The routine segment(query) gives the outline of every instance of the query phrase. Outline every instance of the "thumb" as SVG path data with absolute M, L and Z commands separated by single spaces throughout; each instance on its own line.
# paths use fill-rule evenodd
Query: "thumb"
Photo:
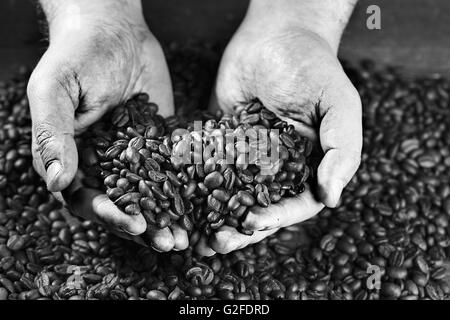
M 320 141 L 324 156 L 318 168 L 317 176 L 319 196 L 324 204 L 329 207 L 335 207 L 338 203 L 343 189 L 351 179 L 355 173 L 360 163 L 362 144 L 362 121 L 361 102 L 358 93 L 343 72 L 344 81 L 342 86 L 336 86 L 324 95 L 321 105 L 325 110 L 321 110 L 324 114 L 320 126 Z
M 63 85 L 69 80 L 60 73 L 58 73 L 48 68 L 44 57 L 39 64 L 33 73 L 30 79 L 27 90 L 29 100 L 32 122 L 32 129 L 34 152 L 38 157 L 37 161 L 41 161 L 41 164 L 45 170 L 45 178 L 48 190 L 52 192 L 57 192 L 66 188 L 74 178 L 78 165 L 78 158 L 76 146 L 74 138 L 74 102 L 69 95 L 68 89 L 71 84 Z

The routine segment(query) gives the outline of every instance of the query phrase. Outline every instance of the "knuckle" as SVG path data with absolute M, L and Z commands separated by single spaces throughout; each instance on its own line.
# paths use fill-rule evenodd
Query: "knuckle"
M 45 167 L 47 168 L 49 164 L 57 158 L 56 153 L 55 147 L 56 139 L 56 131 L 55 127 L 51 124 L 46 122 L 43 122 L 36 125 L 33 133 L 35 137 L 36 144 L 36 148 L 33 153 L 40 155 Z
M 56 133 L 56 128 L 51 123 L 45 122 L 41 122 L 36 125 L 34 129 L 34 133 L 36 141 L 36 143 L 39 149 L 41 149 L 47 147 L 52 141 L 55 137 Z

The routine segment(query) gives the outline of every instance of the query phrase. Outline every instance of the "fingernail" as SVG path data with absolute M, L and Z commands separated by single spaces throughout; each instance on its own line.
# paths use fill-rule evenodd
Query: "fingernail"
M 50 192 L 56 192 L 61 191 L 58 184 L 58 179 L 60 175 L 63 170 L 63 168 L 60 162 L 59 161 L 55 161 L 50 164 L 50 165 L 47 170 L 47 187 Z

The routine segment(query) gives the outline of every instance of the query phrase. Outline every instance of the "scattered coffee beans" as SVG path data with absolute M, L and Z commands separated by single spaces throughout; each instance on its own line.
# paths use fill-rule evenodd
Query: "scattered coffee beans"
M 361 95 L 364 108 L 364 147 L 361 167 L 342 196 L 341 205 L 336 209 L 325 209 L 315 218 L 283 230 L 259 243 L 226 255 L 200 259 L 192 250 L 162 254 L 115 237 L 90 221 L 81 222 L 59 206 L 32 169 L 30 147 L 30 120 L 25 96 L 27 76 L 24 72 L 16 79 L 0 83 L 0 299 L 65 299 L 69 300 L 92 299 L 272 299 L 397 299 L 406 300 L 429 299 L 448 299 L 450 291 L 449 273 L 450 155 L 450 139 L 449 82 L 437 76 L 416 80 L 405 80 L 393 70 L 377 70 L 368 62 L 357 69 L 345 68 Z M 193 114 L 197 105 L 205 105 L 213 78 L 216 54 L 209 48 L 201 45 L 190 45 L 186 47 L 173 46 L 168 52 L 179 115 Z M 124 195 L 138 177 L 123 175 L 119 172 L 104 183 L 115 200 Z M 155 159 L 147 164 L 152 170 L 164 173 L 175 189 L 180 188 L 179 178 L 160 170 L 161 164 Z M 221 202 L 230 201 L 232 196 L 222 181 L 221 186 L 210 194 Z M 145 203 L 139 200 L 139 206 L 153 211 L 158 201 L 147 199 Z M 195 193 L 198 184 L 183 185 L 184 194 Z M 205 177 L 213 171 L 209 163 L 203 167 Z M 131 192 L 143 193 L 144 186 L 137 181 L 137 189 Z M 269 192 L 279 190 L 280 185 L 268 185 Z M 88 158 L 99 159 L 95 148 Z M 265 200 L 256 196 L 254 200 L 261 205 Z M 156 182 L 160 188 L 165 195 L 164 183 Z M 113 187 L 121 177 L 120 187 Z M 135 139 L 133 148 L 141 143 Z M 183 223 L 184 214 L 177 222 Z M 117 119 L 117 125 L 126 121 Z

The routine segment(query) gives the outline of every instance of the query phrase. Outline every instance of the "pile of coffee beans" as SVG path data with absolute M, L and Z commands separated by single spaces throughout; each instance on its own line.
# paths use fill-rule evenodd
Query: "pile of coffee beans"
M 250 207 L 256 205 L 266 207 L 281 200 L 282 197 L 295 196 L 303 192 L 310 170 L 306 161 L 312 149 L 312 144 L 296 132 L 293 126 L 281 120 L 258 101 L 239 106 L 235 116 L 226 114 L 217 119 L 209 119 L 204 123 L 200 121 L 197 128 L 192 124 L 184 130 L 175 116 L 165 120 L 157 114 L 157 106 L 150 102 L 148 94 L 138 94 L 123 105 L 115 108 L 111 116 L 105 116 L 100 123 L 95 124 L 82 138 L 85 143 L 81 151 L 81 163 L 88 175 L 88 186 L 99 187 L 96 177 L 101 177 L 109 198 L 128 215 L 143 214 L 150 228 L 154 226 L 162 229 L 176 223 L 189 232 L 199 230 L 207 236 L 225 224 L 235 228 L 243 234 L 252 235 L 252 231 L 245 230 L 241 224 Z M 199 238 L 195 235 L 191 240 Z
M 237 116 L 224 115 L 217 121 L 213 119 L 207 120 L 199 130 L 192 126 L 178 134 L 174 132 L 171 137 L 174 140 L 172 162 L 175 168 L 183 167 L 188 177 L 200 182 L 193 184 L 192 190 L 194 209 L 193 222 L 208 236 L 224 224 L 235 228 L 243 234 L 249 235 L 253 233 L 241 227 L 240 221 L 245 217 L 249 207 L 256 205 L 267 207 L 272 203 L 279 202 L 282 197 L 295 196 L 303 192 L 310 170 L 305 161 L 312 151 L 312 144 L 305 138 L 300 136 L 292 126 L 281 120 L 258 101 L 253 101 L 237 108 Z
M 361 167 L 347 188 L 337 209 L 326 209 L 310 220 L 283 230 L 259 243 L 231 253 L 207 258 L 198 257 L 190 247 L 187 251 L 161 254 L 114 236 L 90 221 L 81 222 L 64 209 L 45 191 L 45 186 L 31 168 L 30 141 L 30 122 L 25 93 L 27 74 L 23 73 L 19 78 L 0 83 L 0 299 L 171 299 L 399 299 L 404 300 L 427 299 L 448 299 L 450 295 L 449 263 L 450 249 L 450 131 L 449 84 L 446 79 L 434 75 L 424 79 L 406 80 L 393 69 L 378 70 L 369 62 L 355 69 L 345 68 L 360 93 L 364 108 L 364 147 Z M 181 102 L 186 87 L 196 93 L 189 105 L 196 105 L 213 81 L 213 73 L 202 57 L 193 59 L 169 58 L 169 66 L 184 76 L 173 74 L 171 78 L 184 84 L 174 83 L 174 88 L 182 88 L 176 95 Z M 184 56 L 189 57 L 182 45 L 170 52 L 169 57 Z M 195 73 L 206 77 L 195 81 L 185 74 L 187 70 L 204 70 Z M 195 54 L 213 57 L 202 47 Z

